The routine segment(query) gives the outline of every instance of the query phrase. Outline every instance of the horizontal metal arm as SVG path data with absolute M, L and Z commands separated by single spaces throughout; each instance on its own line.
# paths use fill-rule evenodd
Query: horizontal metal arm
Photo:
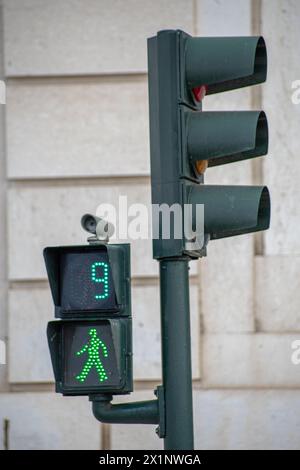
M 92 401 L 92 408 L 95 418 L 99 421 L 104 423 L 145 424 L 159 424 L 159 416 L 158 399 L 120 404 L 111 404 L 112 395 L 90 395 L 90 401 Z

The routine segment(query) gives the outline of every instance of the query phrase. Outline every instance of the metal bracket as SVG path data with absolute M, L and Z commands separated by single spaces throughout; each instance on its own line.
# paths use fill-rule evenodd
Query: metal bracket
M 112 404 L 112 395 L 108 394 L 98 394 L 89 396 L 89 400 L 92 401 L 92 408 L 95 418 L 99 421 L 105 423 L 141 424 L 158 424 L 156 432 L 160 438 L 165 437 L 165 408 L 164 391 L 163 386 L 158 386 L 154 393 L 157 397 L 157 399 L 145 401 L 124 403 L 122 404 Z
M 166 433 L 165 418 L 165 398 L 164 389 L 162 385 L 159 385 L 155 391 L 156 392 L 154 392 L 158 399 L 158 406 L 159 420 L 159 424 L 157 428 L 156 427 L 156 432 L 160 439 L 161 438 L 165 438 Z
M 159 408 L 157 399 L 145 401 L 124 403 L 120 404 L 111 404 L 112 395 L 108 394 L 98 394 L 96 395 L 90 395 L 89 399 L 92 401 L 92 407 L 93 413 L 96 419 L 101 422 L 108 423 L 139 424 L 159 424 Z

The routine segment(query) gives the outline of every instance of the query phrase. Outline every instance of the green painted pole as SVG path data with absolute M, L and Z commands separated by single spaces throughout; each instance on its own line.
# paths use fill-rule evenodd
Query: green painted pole
M 165 396 L 165 409 L 166 431 L 164 442 L 165 450 L 192 450 L 194 445 L 193 432 L 192 380 L 191 365 L 190 315 L 189 302 L 188 258 L 172 258 L 160 260 L 160 287 L 161 309 L 162 357 L 163 375 L 163 384 Z

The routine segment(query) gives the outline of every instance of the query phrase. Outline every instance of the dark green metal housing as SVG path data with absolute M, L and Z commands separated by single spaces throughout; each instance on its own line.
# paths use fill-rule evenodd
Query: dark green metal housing
M 130 274 L 130 244 L 112 244 L 106 245 L 97 243 L 90 245 L 63 246 L 55 247 L 48 247 L 44 249 L 44 256 L 50 287 L 55 308 L 55 316 L 58 318 L 72 319 L 73 318 L 98 318 L 99 314 L 103 316 L 117 313 L 118 315 L 131 316 L 131 297 Z M 116 307 L 111 311 L 103 312 L 102 310 L 98 311 L 94 308 L 89 311 L 71 310 L 65 311 L 61 305 L 61 295 L 60 288 L 61 278 L 60 261 L 63 254 L 70 253 L 89 253 L 99 251 L 100 254 L 103 251 L 107 252 L 113 279 L 117 303 Z
M 270 201 L 267 189 L 263 187 L 250 189 L 246 186 L 225 188 L 214 186 L 205 190 L 204 179 L 201 163 L 205 161 L 208 167 L 231 163 L 264 155 L 268 152 L 268 128 L 266 114 L 262 111 L 202 112 L 202 103 L 194 92 L 196 87 L 206 87 L 206 94 L 211 94 L 257 84 L 265 81 L 267 72 L 267 59 L 265 43 L 262 37 L 211 38 L 194 38 L 179 30 L 165 30 L 148 40 L 149 90 L 151 173 L 152 203 L 156 206 L 165 204 L 171 207 L 177 204 L 183 208 L 185 204 L 204 204 L 204 235 L 198 239 L 208 240 L 241 234 L 268 228 L 270 219 Z M 153 254 L 155 259 L 188 255 L 192 259 L 205 254 L 205 247 L 191 251 L 190 246 L 184 236 L 185 219 L 182 215 L 182 237 L 176 237 L 172 231 L 168 240 L 162 237 L 161 221 L 154 220 L 153 226 L 160 235 L 153 238 Z
M 131 318 L 117 317 L 119 318 L 111 318 L 99 319 L 95 321 L 89 320 L 85 321 L 71 320 L 52 321 L 48 323 L 47 332 L 48 343 L 49 347 L 56 385 L 56 392 L 66 395 L 88 395 L 100 393 L 111 394 L 127 394 L 133 390 L 132 353 L 132 329 Z M 100 325 L 104 321 L 109 323 L 113 333 L 114 347 L 116 358 L 116 365 L 114 373 L 118 375 L 118 379 L 114 385 L 106 385 L 106 382 L 90 385 L 81 384 L 75 385 L 68 385 L 66 378 L 66 350 L 64 340 L 64 330 L 80 328 L 82 326 L 86 327 Z
M 89 245 L 50 247 L 45 248 L 44 255 L 51 291 L 55 307 L 55 316 L 64 320 L 48 322 L 47 333 L 48 341 L 56 385 L 56 391 L 65 395 L 87 395 L 100 393 L 109 394 L 122 394 L 131 392 L 133 388 L 132 355 L 132 328 L 131 305 L 130 264 L 130 244 L 105 245 L 100 243 L 94 243 Z M 113 283 L 112 289 L 115 299 L 108 309 L 104 304 L 101 308 L 91 307 L 93 297 L 89 297 L 85 303 L 79 308 L 67 308 L 63 306 L 63 283 L 70 281 L 63 276 L 62 267 L 63 256 L 69 255 L 80 256 L 80 263 L 92 254 L 104 256 L 108 261 Z M 81 329 L 85 336 L 81 339 L 90 345 L 87 332 L 93 328 L 99 328 L 100 332 L 105 329 L 110 342 L 110 350 L 108 362 L 110 373 L 109 380 L 100 382 L 95 378 L 82 383 L 72 380 L 66 374 L 70 372 L 70 368 L 76 365 L 76 355 L 73 362 L 69 351 L 69 344 L 73 344 Z M 77 285 L 79 286 L 78 299 L 84 298 L 83 278 L 79 277 Z M 91 356 L 85 351 L 84 362 Z M 75 289 L 67 291 L 72 293 Z

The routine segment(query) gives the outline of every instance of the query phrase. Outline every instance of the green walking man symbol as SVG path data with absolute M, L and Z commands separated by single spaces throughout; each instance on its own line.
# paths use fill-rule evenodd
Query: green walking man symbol
M 85 381 L 91 369 L 94 367 L 96 368 L 100 383 L 108 379 L 106 372 L 103 366 L 99 356 L 100 348 L 102 348 L 103 356 L 108 358 L 108 353 L 107 348 L 103 341 L 98 337 L 97 332 L 95 328 L 91 328 L 88 333 L 91 337 L 87 343 L 83 347 L 80 351 L 76 352 L 76 355 L 79 356 L 86 352 L 88 353 L 88 358 L 80 374 L 75 377 L 81 382 Z

